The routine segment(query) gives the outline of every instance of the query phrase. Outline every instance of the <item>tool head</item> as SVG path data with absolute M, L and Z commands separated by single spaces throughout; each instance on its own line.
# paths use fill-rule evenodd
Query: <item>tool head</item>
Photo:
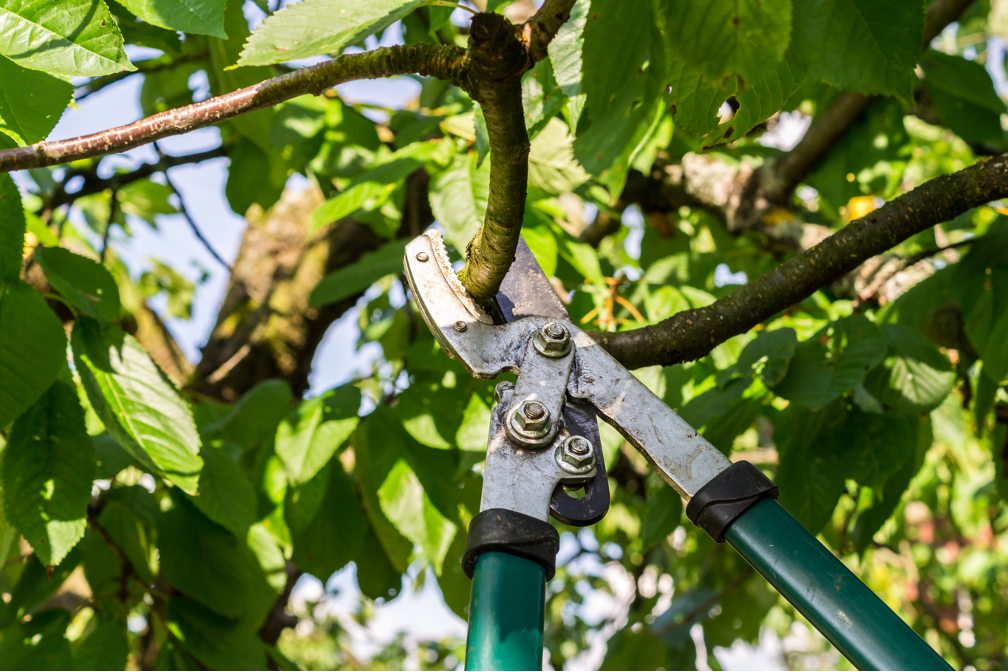
M 533 334 L 554 319 L 570 320 L 565 311 L 560 315 L 547 305 L 556 299 L 553 289 L 525 245 L 520 246 L 512 283 L 506 279 L 497 302 L 503 315 L 509 312 L 515 321 L 494 326 L 487 313 L 474 304 L 454 275 L 437 231 L 429 231 L 406 246 L 405 271 L 422 314 L 444 351 L 461 362 L 475 377 L 491 379 L 503 372 L 519 372 Z M 621 433 L 687 502 L 698 490 L 732 463 L 575 324 L 565 321 L 573 348 L 573 361 L 567 383 L 567 396 L 571 402 L 580 402 L 590 415 L 597 414 Z M 568 403 L 565 409 L 579 409 L 578 403 Z M 541 310 L 554 315 L 530 315 Z

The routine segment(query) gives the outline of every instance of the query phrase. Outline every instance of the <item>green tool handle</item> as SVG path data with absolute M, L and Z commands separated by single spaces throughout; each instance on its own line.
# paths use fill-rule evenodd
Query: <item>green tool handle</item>
M 479 556 L 475 566 L 470 604 L 469 626 L 466 650 L 466 670 L 540 670 L 542 666 L 545 588 L 545 569 L 536 562 L 503 552 L 488 552 Z
M 947 663 L 844 565 L 774 499 L 764 499 L 732 523 L 725 533 L 725 539 L 821 633 L 859 670 L 952 670 Z

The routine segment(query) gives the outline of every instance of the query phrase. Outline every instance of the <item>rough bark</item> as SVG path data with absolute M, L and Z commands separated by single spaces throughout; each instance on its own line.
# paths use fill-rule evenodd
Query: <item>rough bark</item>
M 1008 156 L 982 160 L 973 166 L 953 174 L 938 177 L 897 198 L 865 217 L 855 221 L 814 247 L 796 256 L 774 270 L 705 308 L 681 312 L 655 325 L 631 331 L 612 333 L 596 332 L 591 335 L 609 352 L 629 369 L 656 364 L 669 365 L 703 357 L 719 344 L 731 337 L 745 332 L 782 310 L 805 299 L 817 290 L 836 281 L 868 259 L 886 251 L 914 234 L 949 220 L 970 209 L 1008 196 Z
M 169 136 L 181 134 L 211 125 L 306 94 L 318 95 L 335 85 L 352 80 L 382 78 L 411 73 L 441 78 L 461 86 L 467 62 L 464 51 L 456 47 L 420 44 L 385 48 L 357 54 L 350 54 L 273 78 L 266 81 L 194 104 L 156 114 L 132 124 L 64 141 L 41 142 L 28 146 L 0 151 L 0 172 L 57 165 L 71 161 L 121 152 Z
M 385 241 L 374 234 L 370 228 L 347 217 L 309 238 L 311 213 L 322 201 L 322 195 L 315 189 L 299 192 L 285 192 L 279 203 L 266 213 L 251 211 L 239 254 L 233 265 L 233 273 L 214 328 L 187 388 L 199 394 L 232 402 L 265 378 L 286 379 L 297 397 L 308 389 L 308 379 L 316 349 L 331 324 L 356 304 L 359 295 L 322 307 L 309 307 L 309 294 L 324 276 L 359 259 L 366 252 L 379 248 Z M 433 220 L 427 200 L 427 175 L 421 169 L 408 178 L 403 222 L 399 232 L 400 237 L 419 235 Z

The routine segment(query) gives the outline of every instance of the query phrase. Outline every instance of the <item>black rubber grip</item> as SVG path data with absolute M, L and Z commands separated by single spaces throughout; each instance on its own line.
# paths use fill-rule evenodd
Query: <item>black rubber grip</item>
M 472 579 L 477 558 L 480 554 L 491 551 L 501 551 L 536 562 L 545 568 L 547 581 L 552 579 L 555 574 L 556 556 L 559 549 L 559 533 L 549 522 L 540 520 L 524 514 L 505 509 L 488 509 L 477 514 L 470 522 L 466 549 L 462 559 L 462 567 L 467 576 Z
M 755 466 L 745 461 L 740 461 L 733 464 L 702 487 L 687 504 L 686 513 L 689 520 L 705 531 L 718 543 L 724 543 L 724 532 L 734 521 L 761 500 L 770 497 L 777 499 L 779 495 L 779 488 Z

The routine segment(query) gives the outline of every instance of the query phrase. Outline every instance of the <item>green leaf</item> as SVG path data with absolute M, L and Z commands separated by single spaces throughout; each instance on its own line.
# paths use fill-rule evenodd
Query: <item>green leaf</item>
M 587 100 L 578 122 L 574 146 L 576 158 L 589 173 L 601 175 L 623 154 L 629 155 L 640 139 L 638 129 L 643 124 L 650 124 L 656 101 L 663 91 L 665 74 L 664 49 L 650 2 L 625 3 L 620 0 L 593 0 L 584 30 L 582 74 L 580 92 L 587 95 Z
M 269 17 L 252 35 L 246 43 L 238 62 L 239 66 L 264 65 L 327 54 L 339 55 L 345 47 L 360 42 L 367 36 L 384 29 L 422 4 L 423 0 L 307 0 L 288 6 Z
M 256 519 L 256 495 L 251 483 L 241 472 L 236 464 L 224 449 L 216 445 L 204 445 L 200 452 L 204 464 L 199 477 L 199 492 L 193 499 L 193 503 L 211 520 L 219 524 L 239 538 L 245 538 L 249 528 Z
M 373 599 L 383 598 L 387 600 L 400 592 L 402 587 L 402 574 L 392 564 L 372 526 L 368 524 L 365 528 L 361 548 L 355 559 L 358 586 L 362 593 Z
M 896 324 L 881 327 L 890 342 L 890 353 L 881 365 L 869 373 L 864 386 L 878 401 L 899 412 L 911 414 L 928 413 L 938 407 L 951 391 L 956 377 L 947 358 L 930 342 L 913 329 L 904 325 Z
M 429 196 L 431 207 L 435 217 L 444 227 L 445 237 L 457 250 L 464 250 L 480 226 L 484 218 L 488 200 L 490 166 L 489 162 L 484 162 L 481 167 L 477 167 L 477 157 L 475 153 L 455 154 L 450 165 L 433 179 L 430 188 Z
M 40 71 L 23 68 L 7 58 L 0 56 L 0 132 L 9 136 L 20 146 L 28 145 L 45 139 L 53 129 L 72 98 L 73 85 L 68 81 Z
M 568 21 L 561 26 L 555 37 L 548 46 L 548 52 L 557 85 L 563 94 L 569 98 L 573 98 L 579 94 L 582 74 L 582 62 L 583 32 L 590 6 L 590 0 L 577 0 L 571 9 Z
M 527 130 L 530 139 L 534 140 L 545 125 L 565 103 L 565 97 L 559 89 L 553 76 L 551 62 L 548 58 L 540 61 L 522 77 L 522 105 Z M 568 125 L 559 121 L 564 127 Z
M 794 4 L 791 52 L 804 65 L 809 77 L 827 82 L 838 88 L 869 94 L 893 95 L 912 100 L 911 83 L 914 69 L 921 52 L 924 26 L 924 7 L 918 0 L 900 0 L 883 4 L 873 0 L 810 0 Z
M 445 602 L 453 612 L 461 618 L 468 620 L 469 604 L 472 591 L 472 582 L 465 574 L 462 568 L 461 561 L 467 545 L 467 534 L 465 530 L 460 528 L 457 532 L 446 554 L 443 569 L 441 575 L 437 577 L 438 584 Z
M 574 158 L 572 141 L 566 125 L 557 118 L 552 118 L 531 143 L 528 165 L 529 177 L 529 185 L 550 194 L 560 194 L 572 191 L 588 180 L 589 176 Z
M 220 95 L 257 84 L 279 73 L 275 68 L 267 67 L 237 69 L 233 67 L 238 59 L 243 39 L 249 35 L 249 24 L 244 14 L 242 2 L 227 2 L 224 15 L 224 29 L 230 38 L 226 40 L 215 37 L 205 38 L 210 54 L 210 67 L 208 71 L 212 95 Z M 269 165 L 271 175 L 285 163 L 270 142 L 270 131 L 274 114 L 272 106 L 251 113 L 241 115 L 227 122 L 222 126 L 232 128 L 246 139 L 254 143 L 272 159 Z M 233 166 L 235 155 L 231 153 Z
M 155 522 L 154 518 L 158 511 L 157 504 L 152 495 L 140 486 L 130 486 L 126 488 L 117 488 L 114 499 L 107 501 L 98 520 L 102 529 L 109 538 L 123 553 L 139 576 L 146 582 L 151 582 L 155 579 L 151 566 L 151 559 L 154 551 L 151 530 Z M 123 495 L 120 490 L 130 491 L 131 498 Z
M 750 84 L 764 78 L 772 67 L 781 61 L 790 41 L 792 8 L 790 0 L 715 0 L 699 3 L 688 0 L 661 0 L 659 6 L 666 25 L 666 38 L 676 56 L 697 67 L 711 82 L 719 82 L 727 78 L 737 76 L 741 79 L 739 88 L 743 90 Z
M 833 145 L 806 180 L 812 186 L 818 190 L 820 196 L 835 208 L 845 206 L 852 197 L 881 192 L 887 187 L 887 170 L 893 171 L 888 180 L 898 180 L 902 174 L 901 164 L 909 139 L 903 123 L 904 107 L 892 98 L 885 98 L 874 103 L 853 123 L 840 141 Z M 855 178 L 852 182 L 848 176 L 854 174 Z M 890 163 L 896 166 L 890 169 Z
M 670 535 L 680 523 L 683 509 L 681 498 L 675 490 L 663 482 L 652 495 L 648 507 L 647 513 L 643 520 L 641 540 L 643 549 L 649 549 L 659 543 Z
M 34 259 L 40 266 L 49 282 L 69 304 L 78 309 L 82 314 L 108 324 L 118 318 L 121 306 L 118 287 L 108 270 L 93 260 L 73 253 L 64 248 L 48 248 L 38 247 L 34 253 Z
M 403 536 L 385 515 L 378 492 L 392 469 L 406 453 L 400 422 L 393 410 L 380 405 L 358 428 L 354 444 L 356 462 L 355 473 L 359 483 L 364 509 L 373 530 L 388 560 L 399 574 L 406 571 L 414 545 Z
M 229 152 L 231 161 L 225 191 L 229 206 L 237 214 L 244 216 L 253 204 L 257 204 L 266 211 L 280 199 L 288 177 L 285 163 L 272 153 L 261 148 L 259 144 L 247 138 L 241 138 Z M 249 128 L 250 133 L 256 130 Z
M 599 669 L 604 670 L 682 669 L 681 667 L 668 666 L 669 654 L 669 648 L 664 644 L 646 631 L 634 631 L 630 626 L 620 630 L 608 641 L 605 656 Z M 692 645 L 692 639 L 687 643 Z
M 761 376 L 768 387 L 772 387 L 780 383 L 788 371 L 788 367 L 797 345 L 797 337 L 795 331 L 789 327 L 767 332 L 762 332 L 745 346 L 738 358 L 736 368 L 744 375 L 758 365 Z
M 778 446 L 780 465 L 774 479 L 781 489 L 780 502 L 795 518 L 813 534 L 817 534 L 831 515 L 844 489 L 843 473 L 838 467 L 832 448 L 833 434 L 844 419 L 843 409 L 838 401 L 820 410 L 811 413 L 791 407 L 775 425 L 775 442 Z
M 287 561 L 279 541 L 264 523 L 256 523 L 250 527 L 246 538 L 250 549 L 257 559 L 274 593 L 279 594 L 285 589 L 288 579 L 286 568 Z
M 108 620 L 101 624 L 80 643 L 73 657 L 74 670 L 118 670 L 126 668 L 129 651 L 129 645 L 126 626 L 124 622 L 117 620 Z
M 303 402 L 293 409 L 279 425 L 276 437 L 276 453 L 282 461 L 290 483 L 295 486 L 307 482 L 327 463 L 338 448 L 353 433 L 359 421 L 358 414 L 361 401 L 360 391 L 352 385 L 345 385 Z
M 210 669 L 258 670 L 267 669 L 263 646 L 254 628 L 247 623 L 234 621 L 218 614 L 197 603 L 179 598 L 169 598 L 166 604 L 168 627 L 183 649 Z
M 172 585 L 183 593 L 198 600 L 217 613 L 230 618 L 238 618 L 255 623 L 265 615 L 275 598 L 275 594 L 256 558 L 248 548 L 244 536 L 239 539 L 201 514 L 182 497 L 172 497 L 175 507 L 162 513 L 158 522 L 158 548 L 161 570 Z
M 220 38 L 227 39 L 223 24 L 225 0 L 117 0 L 124 6 L 145 22 L 163 28 L 193 34 L 212 35 Z
M 313 519 L 300 530 L 291 529 L 294 547 L 292 559 L 299 568 L 316 576 L 324 581 L 355 558 L 361 550 L 367 525 L 361 505 L 350 480 L 338 460 L 332 460 L 322 501 Z
M 137 341 L 113 325 L 102 336 L 96 323 L 81 317 L 74 324 L 72 342 L 75 361 L 90 402 L 111 436 L 128 452 L 141 462 L 162 474 L 164 478 L 191 494 L 196 493 L 198 475 L 203 463 L 199 455 L 200 440 L 189 407 Z
M 921 58 L 919 64 L 925 75 L 924 84 L 940 117 L 957 135 L 970 142 L 989 142 L 999 145 L 1005 144 L 1005 134 L 1001 127 L 1000 118 L 1007 110 L 1005 104 L 997 94 L 990 75 L 980 63 L 929 49 Z
M 483 399 L 477 394 L 473 394 L 470 398 L 463 415 L 462 421 L 456 435 L 456 443 L 460 449 L 479 452 L 485 452 L 487 448 L 491 415 L 491 409 Z
M 24 534 L 43 563 L 48 566 L 58 565 L 84 535 L 94 469 L 94 449 L 85 427 L 83 415 L 75 388 L 58 379 L 43 396 L 14 423 L 6 448 L 2 454 L 2 474 L 4 507 L 10 522 Z
M 349 216 L 361 209 L 374 210 L 386 202 L 400 185 L 402 181 L 420 166 L 420 161 L 411 157 L 402 157 L 384 163 L 370 170 L 359 178 L 349 187 L 336 196 L 324 202 L 313 211 L 311 221 L 311 232 L 321 227 Z
M 869 371 L 885 357 L 888 341 L 882 331 L 863 316 L 856 315 L 836 321 L 797 347 L 786 374 L 773 390 L 777 395 L 801 404 L 813 410 L 818 410 L 862 382 Z
M 932 444 L 931 420 L 929 416 L 924 416 L 908 421 L 912 444 L 911 453 L 902 463 L 897 471 L 886 480 L 882 489 L 874 491 L 872 505 L 858 514 L 852 534 L 852 540 L 857 551 L 862 554 L 876 533 L 895 511 L 910 483 L 923 466 L 926 455 Z
M 18 283 L 22 267 L 26 223 L 20 194 L 13 180 L 9 174 L 2 174 L 0 178 L 0 282 Z M 0 418 L 0 427 L 3 423 L 2 416 Z
M 437 575 L 441 575 L 443 563 L 458 527 L 441 514 L 431 501 L 413 470 L 405 460 L 399 460 L 392 468 L 378 491 L 382 511 L 406 538 L 419 546 L 434 568 Z
M 899 469 L 912 451 L 913 437 L 906 418 L 894 413 L 867 413 L 853 407 L 847 414 L 844 424 L 837 432 L 834 441 L 834 454 L 844 476 L 855 480 L 862 485 L 877 489 L 881 489 L 887 479 Z
M 0 427 L 4 427 L 33 404 L 55 379 L 66 360 L 66 338 L 60 321 L 35 289 L 26 283 L 16 280 L 11 286 L 0 282 Z
M 765 76 L 755 80 L 750 80 L 743 89 L 733 82 L 728 90 L 711 87 L 691 68 L 675 62 L 670 73 L 669 97 L 673 102 L 673 118 L 678 125 L 702 137 L 701 141 L 704 149 L 739 139 L 783 108 L 801 85 L 804 77 L 795 64 L 786 59 L 766 72 Z M 721 124 L 718 115 L 719 108 L 730 97 L 734 97 L 738 107 L 730 121 Z
M 0 8 L 0 54 L 26 68 L 76 76 L 99 76 L 135 70 L 125 54 L 122 37 L 103 0 L 62 0 L 58 3 L 42 2 L 35 0 L 6 0 Z
M 118 189 L 118 197 L 121 209 L 125 213 L 139 218 L 149 223 L 152 227 L 156 228 L 155 214 L 174 214 L 179 212 L 178 208 L 170 202 L 170 197 L 174 194 L 174 190 L 166 184 L 161 184 L 148 179 L 135 181 Z
M 236 444 L 247 450 L 252 450 L 259 446 L 264 439 L 271 439 L 275 436 L 276 428 L 287 412 L 293 397 L 290 387 L 286 381 L 271 379 L 259 383 L 243 395 L 231 410 L 217 421 L 200 428 L 201 435 L 208 439 L 219 439 Z
M 7 670 L 29 670 L 70 669 L 72 665 L 70 646 L 65 634 L 71 615 L 66 609 L 51 609 L 33 615 L 30 621 L 17 623 L 5 633 L 4 639 L 0 643 L 0 662 Z

